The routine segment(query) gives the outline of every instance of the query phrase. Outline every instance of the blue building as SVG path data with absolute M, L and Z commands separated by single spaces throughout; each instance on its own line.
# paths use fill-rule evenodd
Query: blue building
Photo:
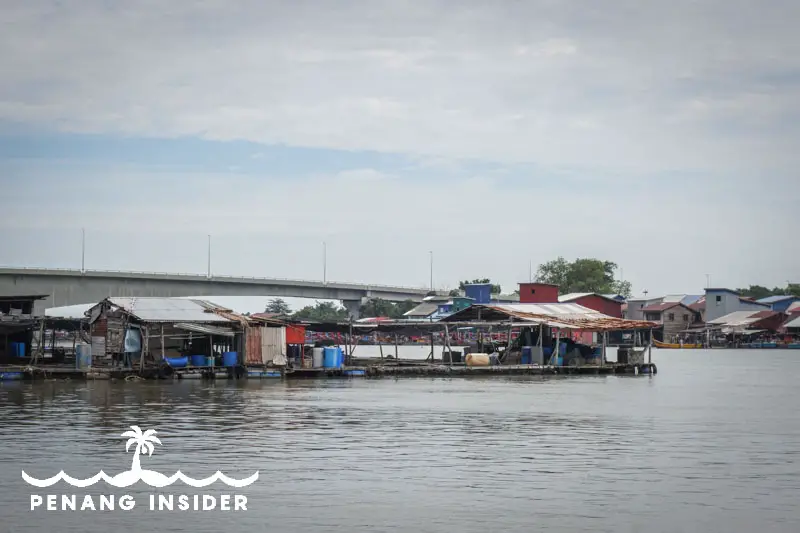
M 491 300 L 491 296 L 492 283 L 482 283 L 480 284 L 466 284 L 464 287 L 465 296 L 472 299 L 474 304 L 489 304 Z
M 764 298 L 758 300 L 759 303 L 769 305 L 772 311 L 781 312 L 786 312 L 789 307 L 794 303 L 800 301 L 800 297 L 789 295 L 777 295 Z

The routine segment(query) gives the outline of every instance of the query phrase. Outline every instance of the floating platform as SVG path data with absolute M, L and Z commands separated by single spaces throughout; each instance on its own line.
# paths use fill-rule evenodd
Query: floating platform
M 564 366 L 517 365 L 476 366 L 433 364 L 390 364 L 333 368 L 299 368 L 291 369 L 226 367 L 175 369 L 166 375 L 161 368 L 146 368 L 143 376 L 139 377 L 139 370 L 127 368 L 103 368 L 77 369 L 73 367 L 46 366 L 30 367 L 0 367 L 0 381 L 13 381 L 47 379 L 109 380 L 144 379 L 177 380 L 196 379 L 329 379 L 438 376 L 443 377 L 553 375 L 653 375 L 657 373 L 656 364 L 628 364 L 608 363 L 604 365 Z

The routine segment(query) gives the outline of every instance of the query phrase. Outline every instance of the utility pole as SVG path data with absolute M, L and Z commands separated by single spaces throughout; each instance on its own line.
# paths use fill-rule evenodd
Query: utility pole
M 81 269 L 81 273 L 85 273 L 85 228 L 82 228 L 82 252 Z
M 433 273 L 433 252 L 429 250 L 430 258 L 430 290 L 432 291 L 434 290 Z
M 532 281 L 532 260 L 529 260 L 529 283 L 533 282 Z
M 710 288 L 710 274 L 706 274 L 707 282 L 706 288 Z
M 323 283 L 326 284 L 327 282 L 327 255 L 326 242 L 323 241 Z
M 211 276 L 211 236 L 209 233 L 208 238 L 208 247 L 207 268 L 207 276 L 210 280 Z

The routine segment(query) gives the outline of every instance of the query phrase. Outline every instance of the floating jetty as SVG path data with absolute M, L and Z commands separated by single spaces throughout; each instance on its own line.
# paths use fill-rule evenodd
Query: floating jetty
M 657 375 L 657 366 L 652 363 L 631 364 L 609 363 L 602 365 L 566 366 L 544 365 L 515 365 L 475 366 L 439 364 L 390 364 L 363 366 L 345 366 L 337 368 L 300 368 L 288 369 L 266 368 L 209 368 L 187 369 L 181 372 L 152 372 L 142 377 L 137 369 L 77 369 L 73 367 L 48 367 L 0 368 L 0 381 L 75 380 L 120 380 L 143 379 L 170 381 L 201 379 L 332 379 L 363 378 L 442 377 L 504 376 L 578 376 L 607 375 Z

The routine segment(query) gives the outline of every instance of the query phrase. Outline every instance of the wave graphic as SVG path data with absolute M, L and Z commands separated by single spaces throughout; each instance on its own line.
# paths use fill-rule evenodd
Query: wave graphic
M 81 489 L 95 484 L 101 480 L 105 481 L 108 485 L 118 488 L 128 487 L 140 481 L 150 486 L 159 488 L 171 485 L 177 481 L 181 481 L 186 485 L 197 488 L 205 487 L 220 481 L 231 487 L 238 488 L 245 487 L 255 482 L 259 475 L 258 471 L 244 479 L 238 480 L 227 476 L 218 470 L 215 474 L 209 477 L 197 480 L 187 476 L 180 471 L 168 477 L 158 472 L 148 470 L 132 471 L 126 471 L 111 477 L 101 470 L 98 474 L 86 479 L 77 479 L 68 475 L 62 470 L 55 476 L 42 480 L 30 476 L 22 471 L 22 477 L 24 481 L 33 486 L 40 488 L 45 488 L 53 485 L 62 480 L 68 484 Z

